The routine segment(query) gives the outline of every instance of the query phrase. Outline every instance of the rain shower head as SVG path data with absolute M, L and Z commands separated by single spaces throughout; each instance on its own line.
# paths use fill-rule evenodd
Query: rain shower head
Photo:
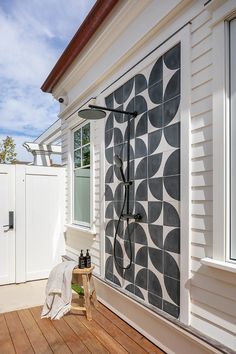
M 106 114 L 103 110 L 99 109 L 83 109 L 78 112 L 78 115 L 82 118 L 88 120 L 98 120 L 103 118 L 107 115 Z
M 78 115 L 82 118 L 88 120 L 96 120 L 104 118 L 106 115 L 106 111 L 111 112 L 126 114 L 126 115 L 135 117 L 139 114 L 136 111 L 132 112 L 116 109 L 105 107 L 98 106 L 96 105 L 91 105 L 91 103 L 88 107 L 90 108 L 83 109 L 79 111 L 78 110 Z

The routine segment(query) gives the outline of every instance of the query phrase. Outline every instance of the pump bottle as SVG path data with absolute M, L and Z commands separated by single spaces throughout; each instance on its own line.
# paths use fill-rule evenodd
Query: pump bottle
M 86 268 L 90 268 L 91 266 L 91 257 L 89 253 L 89 249 L 88 248 L 86 253 L 85 260 L 85 266 Z
M 85 268 L 85 258 L 83 254 L 83 250 L 82 249 L 79 257 L 79 268 L 81 269 Z

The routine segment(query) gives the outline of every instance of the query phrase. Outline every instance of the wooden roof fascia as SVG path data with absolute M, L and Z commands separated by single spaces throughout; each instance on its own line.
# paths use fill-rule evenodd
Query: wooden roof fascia
M 66 71 L 70 66 L 78 55 L 83 49 L 102 23 L 112 10 L 119 0 L 97 0 L 95 4 L 91 10 L 66 48 L 51 71 L 41 87 L 41 90 L 44 92 L 52 93 L 53 88 L 58 82 Z

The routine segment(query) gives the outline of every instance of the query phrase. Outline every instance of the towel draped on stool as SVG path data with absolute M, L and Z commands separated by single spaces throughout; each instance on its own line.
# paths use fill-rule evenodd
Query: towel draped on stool
M 66 261 L 61 263 L 54 267 L 50 273 L 47 283 L 46 288 L 46 298 L 41 315 L 41 318 L 50 318 L 54 320 L 60 319 L 65 314 L 70 311 L 71 306 L 72 294 L 71 283 L 72 277 L 72 273 L 73 269 L 77 266 L 77 263 L 73 261 Z

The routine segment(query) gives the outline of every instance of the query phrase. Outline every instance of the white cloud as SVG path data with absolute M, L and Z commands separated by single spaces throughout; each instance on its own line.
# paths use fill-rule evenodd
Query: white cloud
M 57 119 L 58 103 L 55 104 L 51 95 L 43 94 L 37 87 L 18 84 L 18 87 L 14 87 L 9 83 L 3 95 L 3 98 L 0 103 L 0 115 L 3 119 L 0 120 L 0 129 L 8 129 L 26 133 L 35 136 L 39 135 L 41 131 L 45 130 L 50 123 Z
M 36 85 L 39 87 L 43 79 L 47 74 L 56 58 L 56 50 L 50 46 L 44 36 L 40 37 L 36 35 L 35 36 L 33 31 L 21 26 L 17 19 L 7 15 L 2 11 L 0 11 L 0 32 L 2 35 L 0 38 L 0 75 L 1 79 L 9 80 L 13 80 L 14 82 L 18 82 L 22 85 Z
M 0 83 L 1 87 L 0 106 L 0 135 L 4 136 L 8 134 L 14 137 L 18 146 L 24 140 L 32 140 L 43 131 L 54 121 L 57 119 L 58 103 L 54 101 L 51 95 L 42 93 L 40 87 L 44 81 L 63 50 L 77 30 L 82 21 L 96 0 L 39 0 L 26 0 L 22 1 L 14 0 L 3 1 L 0 4 Z M 26 158 L 21 148 L 17 147 L 20 158 Z
M 30 30 L 33 28 L 34 33 L 40 36 L 43 34 L 50 38 L 56 37 L 65 41 L 67 41 L 76 31 L 91 7 L 95 2 L 95 0 L 39 0 L 23 0 L 25 1 L 13 0 L 12 12 L 15 18 L 17 18 L 22 27 Z

